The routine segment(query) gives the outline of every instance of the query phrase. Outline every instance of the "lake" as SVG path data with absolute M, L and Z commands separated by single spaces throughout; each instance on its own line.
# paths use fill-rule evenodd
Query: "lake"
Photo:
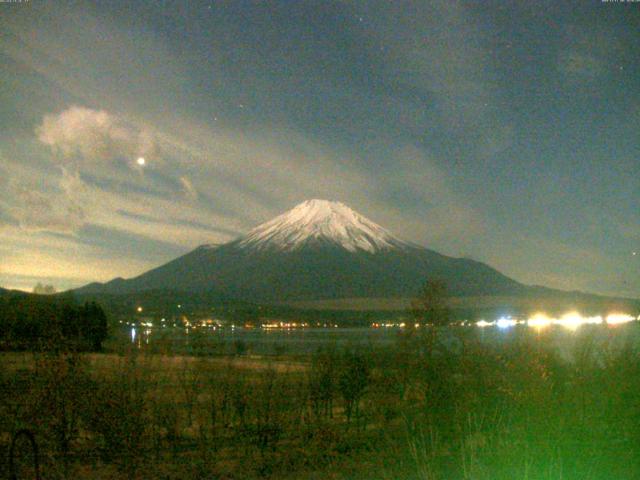
M 310 328 L 283 329 L 237 328 L 198 329 L 172 328 L 131 328 L 120 330 L 114 341 L 121 345 L 125 343 L 131 344 L 142 350 L 155 353 L 165 353 L 227 355 L 239 354 L 262 355 L 306 355 L 324 348 L 381 348 L 394 346 L 404 335 L 405 330 L 399 327 L 385 328 Z M 484 343 L 495 344 L 526 342 L 537 342 L 546 347 L 556 349 L 564 356 L 571 357 L 576 348 L 590 344 L 599 350 L 618 349 L 629 346 L 634 348 L 640 345 L 640 322 L 632 322 L 622 325 L 583 325 L 572 330 L 555 325 L 540 329 L 519 325 L 503 328 L 492 326 L 482 328 L 475 326 L 455 326 L 443 328 L 438 334 L 441 344 L 450 349 L 460 348 L 464 339 L 477 339 Z

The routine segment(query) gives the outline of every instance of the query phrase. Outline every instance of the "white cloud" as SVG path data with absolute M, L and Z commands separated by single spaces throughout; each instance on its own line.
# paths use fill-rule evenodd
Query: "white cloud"
M 77 231 L 85 222 L 85 213 L 83 207 L 63 194 L 52 192 L 41 192 L 26 184 L 13 181 L 9 183 L 9 191 L 13 198 L 12 205 L 8 208 L 8 212 L 24 230 L 39 230 L 71 233 Z
M 30 236 L 35 232 L 44 231 L 62 233 L 75 233 L 85 224 L 87 216 L 86 206 L 69 194 L 65 189 L 60 176 L 60 169 L 54 168 L 42 170 L 41 165 L 10 158 L 0 151 L 0 164 L 4 165 L 7 169 L 0 168 L 0 224 L 4 223 L 12 228 L 22 230 L 25 236 Z M 11 174 L 4 175 L 5 171 Z
M 123 258 L 108 256 L 97 256 L 94 247 L 80 245 L 63 240 L 40 237 L 22 246 L 17 242 L 15 247 L 8 255 L 4 255 L 0 271 L 0 278 L 5 285 L 13 278 L 36 276 L 42 278 L 60 280 L 71 281 L 74 286 L 98 280 L 105 281 L 114 277 L 114 269 L 119 275 L 132 276 L 150 268 L 150 264 L 135 258 Z M 53 248 L 49 245 L 54 242 Z
M 496 95 L 490 76 L 493 59 L 485 45 L 490 40 L 482 26 L 464 5 L 459 2 L 437 0 L 415 4 L 411 9 L 404 8 L 401 3 L 381 1 L 372 5 L 368 22 L 372 22 L 372 28 L 365 33 L 365 43 L 373 50 L 372 54 L 377 56 L 382 48 L 385 61 L 382 67 L 389 82 L 404 90 L 416 90 L 434 99 L 442 122 L 453 131 L 463 131 L 467 128 L 484 124 L 488 110 L 487 105 L 493 101 Z
M 72 106 L 58 114 L 49 114 L 44 116 L 41 124 L 35 129 L 39 140 L 67 160 L 80 160 L 79 165 L 88 162 L 92 164 L 114 164 L 127 165 L 133 169 L 138 157 L 158 157 L 158 149 L 156 140 L 150 132 L 137 128 L 115 115 L 103 110 L 96 110 L 79 106 Z
M 198 196 L 198 192 L 189 178 L 185 176 L 181 176 L 183 177 L 180 177 L 180 182 L 184 189 L 186 196 L 192 199 L 196 199 Z
M 456 254 L 471 249 L 476 237 L 485 233 L 485 221 L 481 212 L 472 207 L 469 202 L 456 191 L 449 175 L 437 165 L 436 159 L 427 152 L 412 146 L 405 146 L 393 154 L 395 169 L 394 175 L 384 179 L 383 188 L 395 187 L 397 191 L 408 193 L 418 200 L 415 205 L 419 210 L 412 213 L 399 210 L 396 215 L 410 220 L 413 224 L 411 228 L 413 235 L 429 245 L 436 246 L 445 253 Z

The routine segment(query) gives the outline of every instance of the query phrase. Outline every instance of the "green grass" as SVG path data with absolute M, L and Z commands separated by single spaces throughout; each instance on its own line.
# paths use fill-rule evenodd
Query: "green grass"
M 593 341 L 601 326 L 583 329 L 569 356 L 552 350 L 544 332 L 490 345 L 478 341 L 475 330 L 459 330 L 455 349 L 446 350 L 418 332 L 400 337 L 395 346 L 343 351 L 330 348 L 303 358 L 193 357 L 126 352 L 122 354 L 63 354 L 1 353 L 0 448 L 7 449 L 11 435 L 21 427 L 35 431 L 42 454 L 44 478 L 127 478 L 326 479 L 569 480 L 640 479 L 640 356 L 634 344 L 625 342 L 637 325 L 607 331 L 605 342 Z

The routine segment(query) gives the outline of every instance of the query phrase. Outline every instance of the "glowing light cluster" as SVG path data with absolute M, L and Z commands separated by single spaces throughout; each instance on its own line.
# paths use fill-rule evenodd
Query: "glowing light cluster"
M 571 312 L 562 316 L 560 319 L 554 319 L 553 322 L 555 324 L 571 330 L 576 330 L 579 326 L 587 324 L 598 324 L 602 323 L 602 316 L 586 317 L 582 317 L 579 313 L 575 312 Z
M 503 329 L 512 327 L 518 324 L 518 321 L 513 319 L 510 317 L 502 317 L 496 321 L 496 326 L 499 328 Z
M 309 325 L 305 322 L 285 322 L 279 321 L 281 322 L 275 322 L 265 323 L 261 324 L 261 328 L 266 329 L 284 329 L 307 328 Z
M 488 322 L 484 320 L 479 320 L 481 321 L 476 322 L 476 326 L 481 327 L 486 327 L 493 326 L 497 323 L 495 322 Z
M 619 324 L 626 323 L 636 320 L 633 316 L 626 314 L 614 313 L 607 316 L 606 319 L 607 324 L 611 325 L 615 325 Z M 640 320 L 640 317 L 637 318 Z
M 510 328 L 519 324 L 525 324 L 529 327 L 540 329 L 555 325 L 571 330 L 575 330 L 582 325 L 593 325 L 605 323 L 609 325 L 616 325 L 631 322 L 640 319 L 628 314 L 618 313 L 609 314 L 605 319 L 601 316 L 583 316 L 577 312 L 569 312 L 558 318 L 550 317 L 543 313 L 537 313 L 526 320 L 517 320 L 510 317 L 502 317 L 495 321 L 488 322 L 482 319 L 474 324 L 479 327 L 483 327 L 496 326 L 502 329 Z
M 539 329 L 547 327 L 552 324 L 552 319 L 543 314 L 538 313 L 533 316 L 527 320 L 527 326 L 537 328 Z

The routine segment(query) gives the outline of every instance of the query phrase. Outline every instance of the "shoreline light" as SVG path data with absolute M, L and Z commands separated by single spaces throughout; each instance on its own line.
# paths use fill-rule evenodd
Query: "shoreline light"
M 484 320 L 479 320 L 481 321 L 476 322 L 476 326 L 481 327 L 481 328 L 484 327 L 494 326 L 495 324 L 495 322 L 488 322 Z
M 501 329 L 509 328 L 521 324 L 525 324 L 529 327 L 538 329 L 538 330 L 552 326 L 559 326 L 575 332 L 581 325 L 595 325 L 606 324 L 611 326 L 636 321 L 640 321 L 640 316 L 637 318 L 631 315 L 622 313 L 612 313 L 604 317 L 600 315 L 590 316 L 584 316 L 578 312 L 573 311 L 564 314 L 560 317 L 551 317 L 542 312 L 533 315 L 525 320 L 520 320 L 509 317 L 502 317 L 493 321 L 480 320 L 474 323 L 476 326 L 481 328 L 495 326 Z
M 509 317 L 501 317 L 501 318 L 497 320 L 496 325 L 498 328 L 504 329 L 509 328 L 515 326 L 518 322 L 515 320 Z
M 609 325 L 616 325 L 630 322 L 636 320 L 636 318 L 632 316 L 627 314 L 614 313 L 610 314 L 606 317 L 606 323 Z
M 539 329 L 549 327 L 552 323 L 552 319 L 542 313 L 538 313 L 531 317 L 527 321 L 527 326 Z
M 559 319 L 555 319 L 553 323 L 561 326 L 571 330 L 575 330 L 582 324 L 583 320 L 582 316 L 576 312 L 572 312 L 564 315 Z

